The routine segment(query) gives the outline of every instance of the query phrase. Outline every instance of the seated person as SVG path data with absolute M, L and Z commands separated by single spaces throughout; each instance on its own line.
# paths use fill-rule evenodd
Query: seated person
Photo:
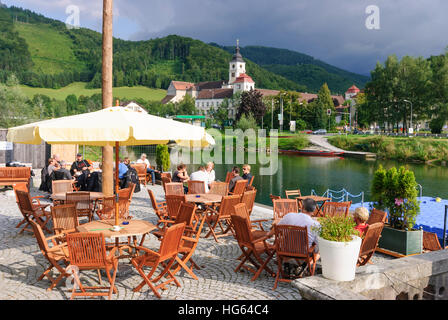
M 229 184 L 229 192 L 233 192 L 235 185 L 238 180 L 242 180 L 243 178 L 239 175 L 240 171 L 239 167 L 235 166 L 234 168 L 233 166 L 232 172 L 234 176 L 230 181 Z
M 147 167 L 147 173 L 150 173 L 151 175 L 152 181 L 152 185 L 155 185 L 155 180 L 156 182 L 155 175 L 156 170 L 155 170 L 151 168 L 149 160 L 147 159 L 147 155 L 144 153 L 142 153 L 141 156 L 142 157 L 135 162 L 138 163 L 145 163 Z
M 294 226 L 307 227 L 308 237 L 308 245 L 310 248 L 313 244 L 317 244 L 317 233 L 311 228 L 316 227 L 320 227 L 320 223 L 312 218 L 312 214 L 313 214 L 316 208 L 316 202 L 312 199 L 308 199 L 303 200 L 303 205 L 302 212 L 297 213 L 293 212 L 286 214 L 278 223 L 278 225 L 290 225 Z M 298 266 L 294 259 L 289 259 L 283 263 L 283 268 L 286 274 L 294 273 L 296 275 L 300 275 L 301 272 L 303 272 L 306 266 L 306 263 L 303 263 L 301 267 L 301 271 L 298 270 Z M 274 228 L 272 228 L 268 235 L 271 236 L 274 234 Z M 316 245 L 315 250 L 317 254 L 318 248 Z M 319 260 L 319 255 L 317 255 L 316 260 Z
M 209 187 L 211 187 L 211 183 L 215 181 L 215 177 L 214 164 L 213 162 L 208 162 L 206 166 L 206 172 L 208 176 L 208 183 L 207 183 Z
M 177 166 L 177 170 L 173 172 L 172 182 L 181 182 L 183 183 L 189 180 L 189 177 L 187 172 L 187 168 L 185 164 L 181 164 Z M 184 186 L 184 193 L 188 193 L 188 187 Z
M 57 161 L 53 158 L 49 158 L 48 163 L 47 171 L 48 175 L 52 175 L 51 174 L 55 167 L 55 163 L 57 163 Z
M 355 228 L 354 229 L 359 231 L 361 237 L 364 237 L 365 233 L 367 230 L 368 224 L 365 222 L 367 221 L 369 217 L 369 213 L 367 208 L 363 207 L 359 207 L 355 209 L 354 216 L 354 220 L 356 224 Z
M 58 161 L 57 163 L 56 161 L 55 166 L 50 176 L 52 180 L 72 180 L 72 177 L 69 171 L 69 170 L 66 169 L 66 164 L 65 160 L 61 160 L 59 165 Z
M 87 191 L 97 192 L 101 192 L 102 188 L 102 165 L 101 162 L 99 165 L 99 169 L 90 173 L 88 176 L 87 181 Z
M 125 182 L 126 178 L 126 174 L 129 169 L 130 163 L 129 158 L 125 157 L 123 161 L 119 163 L 119 167 L 118 168 L 119 174 L 120 186 L 124 186 L 123 185 Z
M 192 172 L 189 180 L 199 181 L 203 181 L 205 186 L 205 192 L 208 193 L 209 189 L 208 185 L 209 177 L 209 176 L 206 171 L 205 167 L 201 165 L 201 166 L 198 167 L 198 171 Z
M 242 169 L 243 173 L 242 178 L 248 181 L 247 185 L 249 185 L 250 182 L 253 176 L 252 175 L 250 172 L 251 168 L 249 164 L 244 164 L 242 167 Z
M 80 175 L 81 175 L 84 170 L 88 170 L 91 166 L 89 162 L 88 161 L 83 159 L 83 155 L 81 153 L 77 153 L 76 157 L 76 161 L 73 162 L 70 171 L 71 175 L 77 177 Z

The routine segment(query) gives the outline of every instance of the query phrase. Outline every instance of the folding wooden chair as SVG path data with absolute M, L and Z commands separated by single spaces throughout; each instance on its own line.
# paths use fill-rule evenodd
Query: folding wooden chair
M 167 205 L 167 209 L 168 217 L 171 220 L 176 220 L 176 217 L 180 208 L 181 203 L 186 202 L 186 198 L 185 195 L 166 195 L 165 200 Z
M 72 299 L 77 296 L 106 296 L 111 299 L 112 292 L 117 294 L 117 290 L 115 286 L 115 281 L 118 264 L 118 259 L 115 255 L 115 251 L 113 248 L 107 256 L 105 241 L 103 233 L 73 233 L 67 235 L 67 243 L 69 254 L 70 265 L 74 265 L 80 270 L 98 270 L 99 281 L 101 285 L 100 269 L 105 270 L 110 284 L 110 287 L 98 286 L 100 287 L 88 286 L 83 286 L 77 273 L 73 273 L 74 279 L 77 285 L 73 287 L 72 293 L 70 299 Z M 111 277 L 110 272 L 113 268 L 113 274 Z M 106 292 L 102 291 L 105 289 L 109 291 Z M 88 292 L 87 290 L 93 290 L 92 292 Z
M 133 167 L 137 172 L 139 183 L 144 184 L 146 187 L 147 177 L 147 167 L 146 163 L 135 163 L 137 164 L 132 164 L 131 167 Z
M 174 263 L 179 252 L 179 247 L 185 227 L 185 223 L 180 224 L 176 224 L 168 228 L 167 229 L 161 242 L 159 252 L 156 252 L 141 246 L 137 246 L 137 250 L 140 252 L 144 252 L 144 254 L 134 258 L 130 261 L 144 280 L 132 291 L 139 292 L 146 283 L 158 298 L 162 298 L 158 290 L 160 288 L 165 288 L 165 285 L 174 282 L 178 288 L 180 284 L 170 269 L 173 264 Z M 158 276 L 153 276 L 161 263 L 164 268 Z M 146 276 L 143 269 L 145 267 L 150 267 L 151 269 Z M 165 275 L 169 279 L 157 285 L 156 285 Z
M 251 181 L 249 181 L 247 186 L 252 186 L 253 185 L 254 177 L 253 175 L 250 180 Z
M 170 182 L 165 184 L 165 195 L 179 195 L 183 196 L 184 194 L 184 190 L 183 183 Z
M 252 228 L 251 232 L 253 233 L 254 238 L 258 238 L 262 236 L 268 235 L 268 231 L 265 231 L 262 225 L 263 222 L 266 222 L 270 220 L 268 219 L 264 219 L 250 220 L 250 214 L 245 203 L 243 203 L 243 202 L 236 205 L 235 205 L 233 214 L 236 215 L 240 216 L 244 218 L 247 218 L 251 225 L 258 227 L 256 228 Z M 232 228 L 234 229 L 233 226 L 232 224 Z
M 291 282 L 292 280 L 285 277 L 284 271 L 282 266 L 285 259 L 295 259 L 299 264 L 306 262 L 310 275 L 313 276 L 315 272 L 316 264 L 319 256 L 315 251 L 316 243 L 309 246 L 308 239 L 308 234 L 307 227 L 294 226 L 288 225 L 274 225 L 275 243 L 275 250 L 277 257 L 277 263 L 278 267 L 275 282 L 273 289 L 277 289 L 278 282 Z
M 241 179 L 243 180 L 240 180 L 236 181 L 235 185 L 233 189 L 233 191 L 229 191 L 229 195 L 239 195 L 241 196 L 244 192 L 246 190 L 247 180 Z
M 368 226 L 364 237 L 361 244 L 360 251 L 358 259 L 357 266 L 362 266 L 369 262 L 370 259 L 373 255 L 377 247 L 384 225 L 381 221 Z
M 168 213 L 167 212 L 167 206 L 166 201 L 157 201 L 153 192 L 148 187 L 147 189 L 148 193 L 150 198 L 153 209 L 159 220 L 163 220 L 167 218 Z
M 300 189 L 295 189 L 297 190 L 285 190 L 285 193 L 286 199 L 290 199 L 290 196 L 298 197 L 302 197 Z M 298 203 L 298 209 L 301 210 L 302 202 L 295 198 L 294 198 Z
M 442 246 L 441 246 L 436 233 L 426 232 L 428 231 L 423 231 L 423 248 L 424 252 L 428 252 L 433 251 L 442 250 Z
M 274 195 L 270 194 L 270 198 L 273 204 L 273 200 L 276 200 L 281 199 L 281 196 Z
M 279 222 L 286 214 L 293 212 L 298 212 L 298 204 L 296 200 L 290 199 L 279 199 L 275 200 L 274 198 L 273 203 L 273 224 L 275 224 Z
M 90 199 L 90 192 L 78 191 L 80 192 L 70 192 L 66 193 L 66 199 L 65 203 L 68 204 L 75 204 L 78 218 L 81 217 L 87 217 L 89 222 L 92 221 L 93 217 L 93 206 Z
M 73 185 L 73 181 L 71 180 L 52 180 L 52 194 L 61 193 L 73 192 L 74 190 Z M 64 201 L 57 200 L 53 200 L 53 204 L 62 204 L 63 202 Z
M 206 192 L 205 186 L 205 182 L 203 181 L 188 180 L 188 194 L 205 194 Z
M 208 238 L 212 234 L 216 242 L 219 242 L 218 239 L 220 237 L 226 236 L 230 230 L 232 232 L 231 216 L 234 212 L 234 206 L 240 203 L 241 197 L 240 195 L 224 196 L 218 210 L 209 206 L 207 213 L 206 222 L 209 227 L 209 231 L 204 238 Z M 215 230 L 218 224 L 222 232 L 217 233 Z M 228 225 L 225 229 L 223 225 L 223 221 Z
M 28 185 L 28 183 L 22 182 L 18 183 L 13 184 L 13 188 L 16 198 L 16 202 L 19 208 L 19 210 L 21 210 L 19 204 L 19 199 L 17 195 L 17 190 L 28 192 L 29 192 Z M 41 204 L 40 199 L 45 197 L 43 196 L 36 196 L 34 197 L 30 197 L 32 202 L 32 205 L 37 208 L 42 208 L 44 209 L 50 205 L 48 204 Z M 23 217 L 23 220 L 19 222 L 16 226 L 16 228 L 18 228 L 25 223 L 26 223 L 25 227 L 19 233 L 19 234 L 26 230 L 33 233 L 32 229 L 28 229 L 26 228 L 28 225 L 26 216 L 22 213 Z
M 77 228 L 79 224 L 76 211 L 74 204 L 65 204 L 63 205 L 58 205 L 51 207 L 51 213 L 53 221 L 53 228 L 56 235 L 62 233 L 68 234 L 69 233 L 77 232 Z
M 15 190 L 18 201 L 18 206 L 25 220 L 18 224 L 17 227 L 18 227 L 22 224 L 26 224 L 19 232 L 19 234 L 26 230 L 31 232 L 33 230 L 26 228 L 30 225 L 29 222 L 33 219 L 45 232 L 53 233 L 52 228 L 47 226 L 51 219 L 51 212 L 45 210 L 45 206 L 33 204 L 32 199 L 29 192 L 19 190 Z
M 250 191 L 245 191 L 241 197 L 241 202 L 246 204 L 247 209 L 249 213 L 249 215 L 251 214 L 254 206 L 257 190 L 252 190 Z
M 373 208 L 366 223 L 369 225 L 379 222 L 386 223 L 387 217 L 387 213 L 383 211 Z
M 349 211 L 352 201 L 347 201 L 349 202 L 325 202 L 320 212 L 320 215 L 324 217 L 344 216 L 347 217 L 349 213 Z
M 211 188 L 210 186 L 209 194 L 217 194 L 223 196 L 227 196 L 228 194 L 228 183 L 224 182 L 219 182 L 215 181 L 211 183 Z
M 159 238 L 159 239 L 163 237 L 168 227 L 174 224 L 182 223 L 186 223 L 186 230 L 191 230 L 193 227 L 193 221 L 195 217 L 196 205 L 192 203 L 182 202 L 181 203 L 175 220 L 159 220 L 159 223 L 163 224 L 161 228 L 152 232 L 152 234 Z
M 227 171 L 226 176 L 225 182 L 227 183 L 231 182 L 229 181 L 232 180 L 234 176 L 235 176 L 233 172 L 228 172 Z
M 66 267 L 68 264 L 68 253 L 67 244 L 63 243 L 57 244 L 56 240 L 66 235 L 62 233 L 48 237 L 45 237 L 40 225 L 33 220 L 30 220 L 30 224 L 35 235 L 40 251 L 50 264 L 41 275 L 38 279 L 40 282 L 45 276 L 50 280 L 51 284 L 47 290 L 50 291 L 62 280 L 62 278 L 70 276 L 70 274 L 66 273 L 65 269 L 66 268 L 60 265 L 61 261 Z M 52 268 L 56 268 L 59 272 L 59 276 L 55 279 L 50 275 Z M 52 247 L 49 246 L 49 240 L 52 244 Z
M 165 192 L 166 194 L 166 185 L 167 183 L 171 183 L 172 182 L 172 178 L 171 177 L 165 176 L 162 174 L 161 178 L 162 180 L 162 185 Z
M 255 274 L 251 279 L 251 281 L 256 280 L 263 270 L 267 271 L 272 276 L 276 275 L 267 265 L 274 255 L 274 247 L 265 241 L 269 238 L 269 236 L 265 236 L 258 238 L 254 238 L 251 231 L 252 229 L 250 224 L 247 218 L 244 218 L 238 215 L 232 215 L 231 218 L 233 226 L 235 230 L 235 236 L 239 246 L 244 256 L 240 263 L 234 271 L 237 272 L 242 268 L 243 268 Z M 246 265 L 246 262 L 249 262 L 256 268 Z M 261 254 L 266 254 L 267 256 L 264 260 Z

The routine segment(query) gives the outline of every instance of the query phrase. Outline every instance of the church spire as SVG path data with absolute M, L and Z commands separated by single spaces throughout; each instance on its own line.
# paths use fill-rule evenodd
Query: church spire
M 241 54 L 240 53 L 239 43 L 239 39 L 237 39 L 237 43 L 236 47 L 235 54 L 234 54 L 231 62 L 244 62 L 244 61 Z

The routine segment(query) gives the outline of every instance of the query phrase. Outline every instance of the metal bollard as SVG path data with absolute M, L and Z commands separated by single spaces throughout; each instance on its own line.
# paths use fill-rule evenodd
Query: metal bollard
M 445 205 L 445 209 L 444 224 L 443 242 L 443 249 L 445 249 L 446 239 L 446 227 L 447 217 L 448 209 L 448 205 Z

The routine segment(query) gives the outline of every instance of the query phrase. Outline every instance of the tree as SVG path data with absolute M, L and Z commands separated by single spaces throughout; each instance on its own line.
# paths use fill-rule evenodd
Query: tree
M 248 129 L 257 129 L 257 123 L 255 119 L 252 115 L 252 114 L 247 115 L 247 117 L 244 113 L 239 120 L 236 123 L 235 127 L 244 131 Z
M 221 127 L 222 128 L 224 128 L 225 123 L 228 119 L 228 113 L 229 101 L 226 97 L 215 112 L 214 110 L 213 117 L 215 120 Z
M 195 106 L 195 99 L 188 94 L 186 94 L 182 100 L 176 105 L 176 107 L 178 114 L 183 115 L 189 115 L 196 114 L 197 110 Z
M 65 100 L 67 109 L 67 114 L 71 115 L 76 113 L 76 112 L 78 108 L 78 100 L 76 96 L 77 95 L 72 94 L 70 95 L 68 95 Z
M 236 114 L 236 122 L 244 115 L 248 116 L 252 115 L 255 119 L 260 125 L 263 117 L 266 112 L 266 107 L 262 99 L 262 95 L 259 91 L 251 89 L 250 91 L 246 91 L 242 92 L 241 96 L 241 100 Z
M 25 94 L 21 91 L 20 87 L 17 86 L 17 82 L 15 77 L 10 76 L 8 79 L 7 84 L 0 84 L 0 127 L 7 128 L 19 125 L 26 123 L 29 119 L 32 113 L 32 109 Z
M 328 85 L 325 82 L 320 89 L 318 93 L 318 97 L 316 101 L 315 107 L 316 123 L 315 121 L 316 126 L 315 129 L 326 128 L 326 126 L 328 130 L 335 126 L 335 110 L 334 105 Z M 330 117 L 327 113 L 327 110 L 331 110 L 331 114 Z M 320 126 L 320 128 L 317 127 Z

